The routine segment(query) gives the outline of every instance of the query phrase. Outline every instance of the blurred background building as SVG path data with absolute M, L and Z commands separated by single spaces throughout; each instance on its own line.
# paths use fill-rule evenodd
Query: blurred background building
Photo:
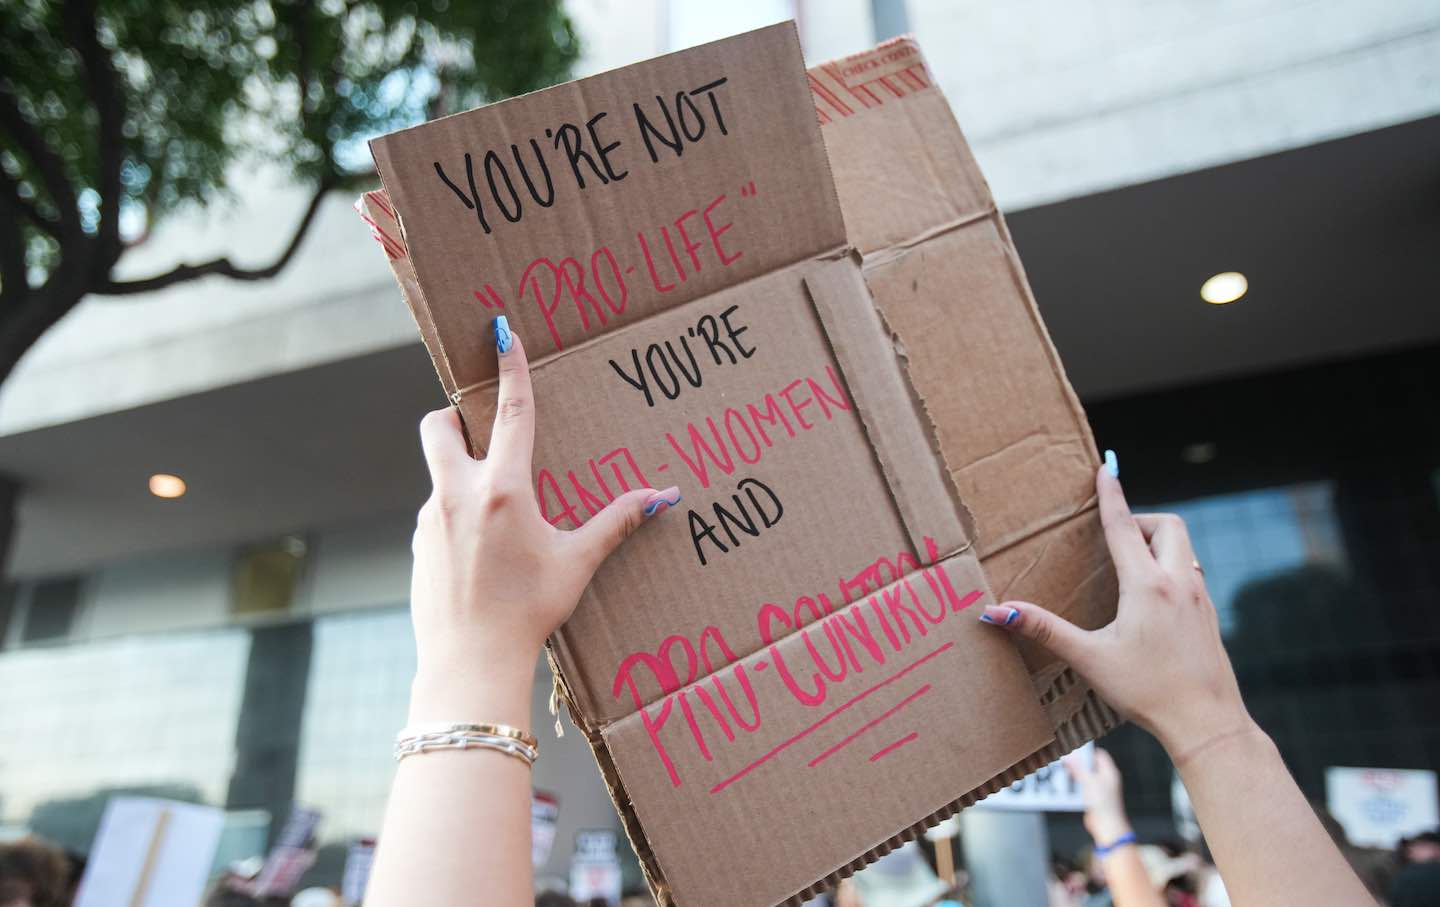
M 1248 700 L 1310 795 L 1322 799 L 1325 766 L 1440 766 L 1440 249 L 1440 5 L 1419 0 L 1358 4 L 1334 0 L 954 0 L 574 0 L 568 5 L 585 48 L 579 76 L 794 16 L 812 63 L 856 51 L 905 30 L 916 33 L 1007 215 L 1047 323 L 1103 445 L 1118 450 L 1133 504 L 1176 509 L 1188 518 Z M 144 296 L 87 301 L 40 341 L 0 390 L 0 469 L 22 483 L 0 611 L 0 830 L 32 829 L 83 850 L 108 793 L 135 789 L 227 807 L 243 831 L 299 801 L 323 810 L 321 878 L 334 881 L 345 842 L 377 831 L 392 766 L 388 744 L 403 720 L 414 656 L 406 609 L 413 514 L 429 489 L 414 426 L 444 399 L 381 254 L 343 198 L 334 198 L 283 275 L 254 285 L 213 278 Z M 229 250 L 237 260 L 269 260 L 307 199 L 262 169 L 236 175 L 236 202 L 170 221 L 124 261 L 138 273 Z M 560 798 L 558 845 L 542 875 L 563 876 L 576 829 L 618 827 L 592 759 L 577 733 L 552 739 L 548 671 L 537 666 L 534 722 L 545 738 L 535 784 Z M 1164 834 L 1170 822 L 1170 767 L 1156 744 L 1128 727 L 1111 736 L 1141 829 Z M 1200 298 L 1207 277 L 1233 270 L 1248 277 L 1248 293 L 1226 305 Z M 146 484 L 154 473 L 183 478 L 183 497 L 158 498 Z M 1056 846 L 1080 842 L 1078 819 L 1052 819 Z

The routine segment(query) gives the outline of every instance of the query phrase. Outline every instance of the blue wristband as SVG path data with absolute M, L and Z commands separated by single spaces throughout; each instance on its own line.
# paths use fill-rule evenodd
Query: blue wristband
M 1119 848 L 1128 845 L 1132 845 L 1136 843 L 1136 836 L 1132 831 L 1119 836 L 1110 843 L 1106 845 L 1097 845 L 1093 850 L 1093 854 L 1097 857 L 1103 857 L 1108 855 Z

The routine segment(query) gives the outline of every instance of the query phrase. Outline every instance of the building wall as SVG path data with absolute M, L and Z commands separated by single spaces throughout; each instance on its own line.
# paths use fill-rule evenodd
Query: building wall
M 131 790 L 247 810 L 256 804 L 231 802 L 244 722 L 263 721 L 270 745 L 292 754 L 294 801 L 322 810 L 320 881 L 333 882 L 348 842 L 378 833 L 394 764 L 389 753 L 396 730 L 404 726 L 416 654 L 408 611 L 411 520 L 393 520 L 318 532 L 306 539 L 304 567 L 288 612 L 248 619 L 234 615 L 232 577 L 240 550 L 231 548 L 155 555 L 105 567 L 81 578 L 79 610 L 67 637 L 29 645 L 22 643 L 23 607 L 0 633 L 0 829 L 29 827 L 81 852 L 87 848 L 107 795 Z M 544 753 L 534 769 L 535 786 L 558 795 L 561 804 L 555 850 L 540 875 L 566 879 L 576 831 L 599 828 L 619 830 L 617 818 L 583 737 L 565 717 L 566 734 L 557 738 L 548 705 L 552 676 L 542 659 L 535 668 L 531 722 Z M 299 681 L 305 703 L 298 724 L 244 713 L 254 631 L 294 624 L 310 624 L 308 665 Z
M 1440 112 L 1440 5 L 1422 0 L 1359 4 L 1335 0 L 1252 0 L 1197 4 L 1186 0 L 906 0 L 902 17 L 919 38 L 1003 208 L 1016 209 L 1371 129 Z M 278 279 L 255 285 L 212 278 L 141 297 L 87 301 L 43 338 L 0 391 L 0 436 L 415 342 L 415 334 L 383 263 L 345 198 L 330 199 L 296 260 Z M 808 59 L 818 61 L 862 49 L 875 40 L 871 2 L 858 0 L 740 0 L 718 5 L 665 0 L 572 0 L 568 5 L 586 48 L 576 73 L 586 75 L 796 14 Z M 122 261 L 121 276 L 135 277 L 226 251 L 243 263 L 268 261 L 284 244 L 307 196 L 273 171 L 239 166 L 233 184 L 239 202 L 184 215 L 162 227 Z M 889 12 L 900 0 L 880 0 Z
M 910 20 L 1003 209 L 1017 209 L 1295 147 L 1415 119 L 1440 111 L 1440 6 L 1425 0 L 1393 0 L 1364 4 L 1333 0 L 1234 0 L 1206 3 L 1175 0 L 907 0 Z

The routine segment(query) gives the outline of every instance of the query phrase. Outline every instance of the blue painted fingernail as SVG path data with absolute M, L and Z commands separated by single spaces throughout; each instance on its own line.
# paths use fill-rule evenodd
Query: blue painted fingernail
M 1014 624 L 1020 617 L 1020 611 L 1013 607 L 994 605 L 985 607 L 979 618 L 983 622 L 995 625 L 1008 627 Z
M 666 509 L 680 503 L 681 495 L 677 486 L 672 487 L 656 492 L 647 499 L 643 511 L 646 517 L 652 517 Z
M 503 315 L 495 316 L 493 327 L 498 353 L 503 354 L 509 352 L 513 345 L 513 337 L 509 328 L 507 316 Z
M 1104 453 L 1104 464 L 1106 469 L 1112 477 L 1118 478 L 1119 474 L 1118 457 L 1114 451 L 1107 449 Z

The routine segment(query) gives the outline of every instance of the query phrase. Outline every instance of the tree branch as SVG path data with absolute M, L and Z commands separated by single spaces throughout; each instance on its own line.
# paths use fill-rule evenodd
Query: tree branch
M 52 218 L 45 216 L 33 202 L 21 195 L 19 184 L 0 166 L 0 192 L 12 207 L 35 226 L 58 240 L 60 236 L 60 224 Z
M 0 310 L 9 311 L 15 307 L 16 301 L 24 297 L 28 288 L 24 232 L 18 229 L 8 229 L 0 232 Z M 0 220 L 9 223 L 15 219 L 16 209 L 11 194 L 0 194 Z M 9 178 L 0 171 L 0 177 Z
M 38 172 L 42 184 L 53 200 L 60 216 L 60 223 L 65 233 L 71 238 L 83 238 L 76 197 L 63 161 L 21 112 L 18 102 L 4 81 L 0 79 L 0 128 L 7 132 Z
M 97 33 L 98 26 L 93 0 L 66 0 L 63 16 L 70 43 L 78 50 L 86 71 L 90 96 L 98 115 L 96 146 L 99 169 L 97 190 L 100 196 L 100 219 L 96 233 L 100 254 L 94 264 L 94 276 L 98 282 L 103 281 L 122 250 L 119 235 L 119 216 L 123 191 L 122 166 L 126 156 L 126 145 L 123 132 L 125 113 L 124 101 L 110 53 L 101 45 Z
M 219 275 L 239 280 L 252 281 L 272 278 L 284 269 L 298 249 L 309 230 L 324 198 L 336 185 L 335 181 L 328 180 L 321 183 L 312 197 L 287 247 L 271 265 L 260 268 L 244 268 L 237 266 L 227 257 L 221 257 L 197 264 L 182 264 L 167 272 L 148 278 L 122 282 L 108 281 L 93 288 L 93 292 L 103 295 L 129 295 L 155 291 L 204 276 Z

